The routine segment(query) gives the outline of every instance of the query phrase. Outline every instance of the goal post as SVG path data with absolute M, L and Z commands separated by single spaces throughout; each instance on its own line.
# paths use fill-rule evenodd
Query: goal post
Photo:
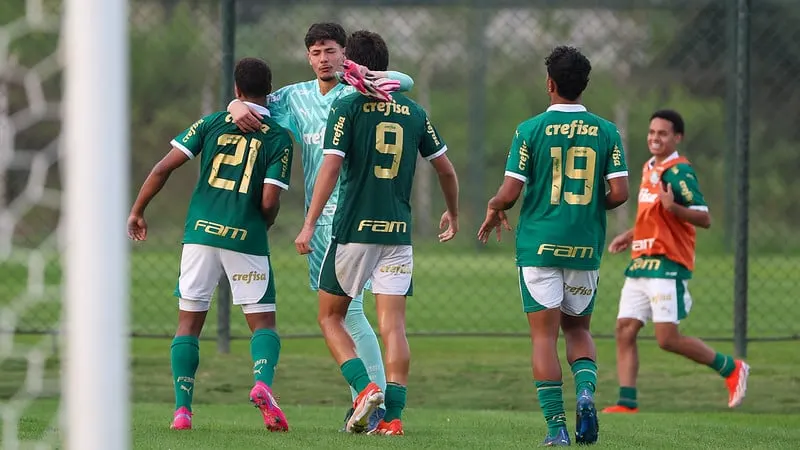
M 66 170 L 63 208 L 62 265 L 65 278 L 63 375 L 62 380 L 62 436 L 65 448 L 75 450 L 130 449 L 129 309 L 128 242 L 126 234 L 126 222 L 129 205 L 129 168 L 128 7 L 126 0 L 66 0 L 64 6 L 64 86 L 62 152 Z

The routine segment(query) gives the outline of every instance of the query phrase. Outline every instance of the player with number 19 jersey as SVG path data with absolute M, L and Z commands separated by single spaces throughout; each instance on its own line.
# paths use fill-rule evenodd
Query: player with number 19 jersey
M 522 123 L 517 127 L 508 157 L 505 175 L 526 182 L 525 192 L 516 235 L 517 267 L 554 267 L 576 270 L 598 270 L 604 248 L 606 236 L 605 180 L 628 175 L 620 134 L 613 123 L 587 111 L 582 105 L 557 104 L 549 107 L 547 111 Z
M 236 126 L 228 112 L 216 112 L 201 119 L 172 140 L 172 145 L 181 150 L 190 158 L 200 155 L 201 159 L 199 178 L 193 193 L 187 213 L 183 243 L 204 245 L 254 255 L 269 255 L 267 228 L 261 212 L 262 191 L 264 183 L 273 184 L 287 190 L 290 182 L 293 145 L 287 131 L 271 118 L 265 108 L 261 107 L 260 112 L 264 115 L 261 128 L 258 132 L 243 134 Z

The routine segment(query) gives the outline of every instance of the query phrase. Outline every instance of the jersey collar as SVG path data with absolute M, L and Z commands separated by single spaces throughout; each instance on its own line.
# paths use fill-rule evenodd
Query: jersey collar
M 671 160 L 675 159 L 679 157 L 679 153 L 676 149 L 670 156 L 665 159 L 662 163 L 665 163 Z M 648 162 L 650 168 L 653 168 L 655 163 L 655 157 L 651 157 L 649 161 Z
M 547 108 L 547 111 L 554 111 L 570 113 L 571 112 L 585 112 L 587 111 L 586 107 L 580 104 L 554 104 Z
M 263 106 L 250 102 L 244 101 L 243 103 L 247 105 L 263 116 L 271 117 L 269 110 Z

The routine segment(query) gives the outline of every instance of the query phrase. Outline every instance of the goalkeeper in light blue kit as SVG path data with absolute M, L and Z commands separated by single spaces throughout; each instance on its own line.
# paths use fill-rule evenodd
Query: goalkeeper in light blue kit
M 305 37 L 309 63 L 316 74 L 316 79 L 285 86 L 269 96 L 268 109 L 273 119 L 291 132 L 302 147 L 302 161 L 305 184 L 305 210 L 308 210 L 318 172 L 323 160 L 322 144 L 330 108 L 334 101 L 355 92 L 355 87 L 339 82 L 335 74 L 343 69 L 345 59 L 346 33 L 341 25 L 333 23 L 315 23 L 309 29 Z M 380 347 L 374 331 L 363 312 L 363 292 L 351 302 L 345 321 L 346 328 L 355 342 L 358 356 L 365 362 L 370 379 L 383 389 L 387 388 Z M 310 286 L 314 291 L 318 290 L 318 281 L 322 260 L 331 237 L 332 222 L 338 201 L 338 182 L 337 187 L 327 203 L 318 221 L 312 244 L 314 251 L 308 255 Z M 254 110 L 235 99 L 228 107 L 236 125 L 245 132 L 255 129 L 260 125 L 260 115 Z M 374 72 L 367 75 L 375 80 L 375 84 L 387 90 L 409 91 L 413 86 L 413 79 L 399 72 Z M 384 407 L 375 410 L 369 421 L 369 430 L 373 429 L 383 417 Z M 353 400 L 359 394 L 350 388 Z M 352 407 L 345 418 L 345 424 L 352 413 Z

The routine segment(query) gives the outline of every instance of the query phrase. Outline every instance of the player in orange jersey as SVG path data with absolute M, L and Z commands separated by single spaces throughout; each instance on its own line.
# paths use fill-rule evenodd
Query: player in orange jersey
M 617 364 L 620 393 L 617 404 L 603 409 L 607 413 L 629 413 L 638 411 L 636 396 L 636 381 L 639 364 L 637 348 L 637 335 L 648 319 L 653 320 L 656 338 L 660 348 L 708 366 L 724 377 L 729 392 L 728 407 L 733 408 L 739 405 L 745 396 L 749 367 L 746 363 L 715 351 L 699 339 L 682 335 L 678 328 L 679 322 L 687 316 L 692 304 L 687 285 L 694 269 L 696 227 L 710 228 L 711 218 L 694 171 L 686 158 L 679 155 L 676 148 L 684 136 L 684 121 L 676 111 L 660 109 L 651 116 L 647 142 L 652 157 L 645 163 L 638 198 L 638 209 L 634 227 L 614 238 L 609 246 L 609 253 L 619 253 L 631 248 L 632 259 L 625 273 L 626 279 L 621 292 L 616 330 Z

